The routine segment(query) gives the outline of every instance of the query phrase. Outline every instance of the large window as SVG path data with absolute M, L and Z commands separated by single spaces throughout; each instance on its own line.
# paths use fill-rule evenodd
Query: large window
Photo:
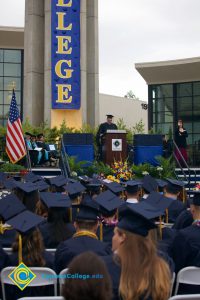
M 184 126 L 187 130 L 189 135 L 187 141 L 189 148 L 188 150 L 190 155 L 190 163 L 197 166 L 200 162 L 200 94 L 200 82 L 190 82 L 188 83 L 179 83 L 171 84 L 153 85 L 149 86 L 149 127 L 154 129 L 157 133 L 168 134 L 171 130 L 173 133 L 176 127 L 178 119 L 183 119 Z
M 22 88 L 23 78 L 23 50 L 4 49 L 0 49 L 0 125 L 5 126 L 7 122 L 12 94 L 12 89 L 14 85 L 16 98 L 19 110 L 22 116 L 22 94 L 23 86 Z

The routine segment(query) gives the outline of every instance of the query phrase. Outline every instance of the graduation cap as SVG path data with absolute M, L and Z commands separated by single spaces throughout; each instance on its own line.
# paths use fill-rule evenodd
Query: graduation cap
M 6 179 L 4 182 L 4 186 L 5 188 L 10 190 L 14 189 L 16 185 L 15 186 L 16 181 L 12 178 L 8 178 L 10 179 Z
M 107 116 L 106 114 L 107 118 L 111 118 L 115 117 L 111 114 L 107 114 Z
M 25 192 L 26 193 L 30 193 L 34 191 L 38 190 L 38 187 L 36 183 L 28 182 L 25 183 L 21 182 L 17 182 L 16 180 L 15 184 L 15 188 L 17 188 Z
M 139 213 L 134 211 L 131 207 L 131 210 L 128 204 L 126 207 L 127 208 L 123 210 L 123 215 L 122 213 L 121 218 L 117 226 L 119 228 L 129 232 L 134 233 L 141 236 L 146 237 L 148 234 L 149 230 L 156 228 L 158 227 L 151 221 L 145 216 L 148 216 L 149 215 L 149 211 L 148 214 L 143 208 L 142 213 L 143 214 L 139 214 Z
M 2 199 L 0 199 L 0 216 L 6 221 L 11 218 L 25 210 L 26 210 L 26 208 L 22 203 L 17 197 L 16 195 L 12 194 L 6 196 Z
M 148 175 L 147 175 L 143 178 L 142 183 L 142 187 L 148 192 L 157 191 L 158 185 L 156 181 L 152 176 Z
M 126 204 L 127 206 L 130 210 L 135 212 L 141 215 L 150 220 L 158 217 L 162 215 L 163 212 L 161 211 L 159 207 L 155 207 L 152 205 L 147 202 L 149 201 L 142 201 L 133 205 L 134 204 Z
M 101 213 L 106 217 L 106 216 L 108 217 L 114 215 L 114 214 L 119 207 L 123 204 L 122 200 L 109 190 L 102 193 L 95 198 L 95 202 L 96 202 L 99 204 Z
M 66 191 L 68 192 L 69 196 L 73 198 L 73 197 L 77 197 L 80 193 L 86 190 L 86 188 L 79 182 L 75 182 L 77 183 L 70 183 L 66 186 L 65 187 Z
M 170 185 L 177 189 L 181 190 L 185 185 L 185 183 L 183 181 L 172 179 L 167 178 L 166 180 L 168 183 L 168 185 Z
M 51 185 L 55 185 L 56 187 L 60 187 L 66 185 L 68 181 L 67 181 L 65 176 L 61 175 L 59 176 L 57 176 L 52 178 L 48 178 L 48 182 L 49 181 Z
M 32 134 L 28 132 L 25 132 L 25 135 L 32 136 Z
M 127 193 L 131 193 L 129 194 L 136 193 L 138 191 L 139 187 L 140 185 L 141 187 L 141 181 L 133 180 L 129 180 L 131 181 L 127 181 L 126 185 L 126 189 Z
M 37 139 L 38 138 L 44 137 L 44 135 L 45 134 L 41 133 L 37 135 Z
M 37 189 L 41 192 L 48 189 L 49 187 L 49 185 L 43 180 L 41 180 L 34 183 L 37 185 Z
M 97 203 L 88 195 L 85 195 L 85 196 L 81 202 L 81 204 L 77 207 L 79 207 L 79 211 L 76 216 L 76 220 L 78 221 L 80 220 L 97 221 L 99 214 L 99 207 Z
M 35 174 L 31 172 L 27 173 L 24 177 L 24 180 L 27 182 L 33 182 L 33 183 L 37 181 L 42 179 L 42 177 Z
M 124 187 L 122 187 L 122 185 L 116 182 L 110 182 L 112 183 L 107 183 L 105 184 L 108 189 L 114 193 L 117 194 L 123 191 L 124 191 Z
M 18 253 L 19 265 L 22 261 L 22 240 L 21 235 L 27 235 L 29 234 L 36 229 L 37 226 L 45 220 L 45 219 L 29 211 L 25 210 L 9 220 L 6 222 L 19 232 L 19 246 Z
M 200 191 L 194 191 L 194 196 L 191 200 L 190 198 L 190 204 L 192 204 L 196 206 L 200 206 Z
M 160 216 L 164 214 L 165 210 L 171 205 L 174 200 L 174 199 L 169 198 L 164 196 L 157 192 L 151 192 L 148 198 L 142 202 L 146 202 L 154 207 L 158 209 L 162 212 L 160 215 Z
M 59 193 L 43 192 L 41 192 L 40 195 L 41 201 L 49 208 L 67 208 L 71 207 L 71 201 L 69 197 L 67 195 Z
M 156 179 L 156 183 L 157 182 L 159 188 L 164 188 L 167 184 L 168 183 L 164 180 L 160 179 Z

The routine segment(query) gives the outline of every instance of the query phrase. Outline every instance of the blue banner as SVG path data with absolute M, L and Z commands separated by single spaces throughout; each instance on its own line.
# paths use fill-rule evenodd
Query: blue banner
M 51 14 L 52 20 L 51 36 L 52 40 L 51 42 L 52 78 L 52 109 L 80 109 L 80 93 L 81 89 L 80 68 L 80 0 L 51 0 Z

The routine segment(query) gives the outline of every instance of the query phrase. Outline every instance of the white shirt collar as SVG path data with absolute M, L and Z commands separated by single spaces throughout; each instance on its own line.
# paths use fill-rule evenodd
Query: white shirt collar
M 135 198 L 130 198 L 125 201 L 128 203 L 132 203 L 133 204 L 138 203 L 138 200 Z

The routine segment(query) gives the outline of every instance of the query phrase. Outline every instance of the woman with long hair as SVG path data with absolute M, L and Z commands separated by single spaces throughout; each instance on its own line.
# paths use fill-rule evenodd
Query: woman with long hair
M 121 299 L 126 300 L 168 300 L 171 286 L 171 274 L 167 264 L 157 253 L 156 246 L 149 231 L 155 227 L 154 223 L 153 223 L 144 217 L 131 211 L 127 208 L 124 212 L 120 221 L 115 229 L 112 244 L 112 249 L 119 258 L 121 267 L 121 274 L 119 287 L 119 291 Z
M 175 132 L 175 141 L 177 145 L 178 149 L 175 149 L 175 154 L 177 159 L 180 163 L 182 166 L 183 164 L 184 166 L 182 156 L 187 163 L 188 158 L 187 151 L 187 143 L 186 139 L 188 136 L 188 134 L 186 130 L 183 126 L 183 121 L 180 119 L 179 118 L 177 128 Z
M 110 277 L 106 268 L 106 266 L 102 259 L 92 252 L 86 252 L 79 255 L 74 258 L 71 262 L 68 267 L 68 273 L 71 277 L 67 278 L 63 287 L 62 292 L 63 297 L 67 300 L 112 300 L 112 286 Z M 74 278 L 72 276 L 80 276 Z

